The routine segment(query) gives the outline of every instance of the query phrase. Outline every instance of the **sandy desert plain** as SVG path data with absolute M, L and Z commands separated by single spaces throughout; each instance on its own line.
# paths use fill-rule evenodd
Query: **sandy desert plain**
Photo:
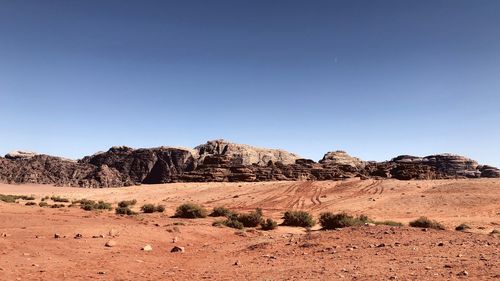
M 140 213 L 132 216 L 120 216 L 111 211 L 85 211 L 77 207 L 51 208 L 25 205 L 26 200 L 18 200 L 18 204 L 0 202 L 0 280 L 463 280 L 500 280 L 500 239 L 497 233 L 500 228 L 500 179 L 493 179 L 398 181 L 400 180 L 350 179 L 342 181 L 313 181 L 234 183 L 179 183 L 98 189 L 89 189 L 26 184 L 18 185 L 0 184 L 0 194 L 23 195 L 34 195 L 36 204 L 45 196 L 56 195 L 74 200 L 83 198 L 110 202 L 114 204 L 122 200 L 136 199 L 138 203 L 133 208 Z M 307 232 L 306 228 L 282 226 L 270 231 L 263 231 L 258 228 L 247 228 L 242 231 L 231 228 L 211 226 L 219 218 L 183 219 L 172 217 L 177 206 L 186 202 L 201 204 L 209 210 L 217 206 L 224 206 L 238 212 L 247 212 L 259 207 L 263 209 L 264 217 L 271 217 L 280 222 L 284 211 L 297 209 L 309 211 L 317 218 L 322 211 L 347 212 L 353 215 L 364 214 L 375 220 L 391 220 L 404 223 L 402 227 L 382 225 L 367 225 L 324 231 L 317 225 Z M 422 216 L 426 216 L 443 224 L 447 230 L 424 229 L 409 227 L 408 222 Z M 163 213 L 143 214 L 138 209 L 145 203 L 163 204 L 167 208 Z M 455 226 L 464 223 L 472 227 L 465 231 L 456 231 Z M 173 246 L 184 247 L 185 253 L 170 253 Z M 104 246 L 110 239 L 116 243 L 112 247 Z M 140 250 L 146 245 L 151 245 L 152 251 Z

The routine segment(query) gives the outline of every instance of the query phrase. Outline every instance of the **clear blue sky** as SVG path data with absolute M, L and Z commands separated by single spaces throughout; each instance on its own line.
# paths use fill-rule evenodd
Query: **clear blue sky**
M 462 154 L 487 164 L 500 165 L 500 0 L 365 1 L 271 1 L 215 1 L 123 1 L 76 1 L 0 0 L 0 154 L 16 149 L 24 149 L 73 158 L 78 158 L 117 145 L 148 147 L 163 145 L 195 146 L 210 139 L 223 138 L 240 143 L 281 148 L 318 161 L 326 151 L 340 149 L 367 160 L 385 160 L 400 154 L 426 155 L 443 152 Z

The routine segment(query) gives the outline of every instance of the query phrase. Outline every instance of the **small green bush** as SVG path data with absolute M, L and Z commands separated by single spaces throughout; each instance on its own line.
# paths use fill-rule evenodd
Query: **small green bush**
M 128 207 L 119 207 L 115 209 L 115 213 L 121 215 L 133 215 L 137 214 Z
M 379 225 L 385 225 L 397 227 L 403 226 L 403 224 L 399 222 L 388 220 L 384 220 L 386 221 L 375 221 L 374 224 Z
M 113 209 L 111 203 L 105 202 L 101 200 L 97 202 L 93 200 L 85 199 L 79 199 L 81 200 L 73 201 L 73 204 L 79 203 L 80 204 L 80 208 L 87 211 L 98 210 L 111 210 Z
M 52 207 L 50 208 L 62 208 L 66 206 L 63 204 L 54 204 L 50 206 Z
M 364 215 L 361 215 L 357 217 L 354 217 L 344 212 L 336 214 L 329 212 L 325 212 L 320 214 L 319 221 L 323 229 L 334 229 L 354 226 L 358 225 L 362 225 L 370 221 L 368 217 Z
M 261 224 L 263 223 L 262 213 L 262 209 L 255 209 L 257 210 L 251 212 L 247 214 L 242 214 L 238 215 L 237 220 L 238 221 L 242 223 L 244 227 L 256 227 Z
M 277 222 L 270 218 L 269 217 L 266 221 L 261 224 L 262 231 L 263 230 L 272 230 L 276 228 L 277 228 L 278 225 Z
M 315 225 L 316 223 L 313 218 L 312 215 L 305 211 L 288 211 L 284 213 L 283 221 L 282 225 L 287 226 L 307 227 L 311 227 Z
M 0 194 L 0 201 L 2 201 L 8 203 L 15 203 L 18 198 L 16 196 L 12 195 L 6 195 Z
M 207 216 L 207 211 L 202 207 L 198 205 L 190 203 L 185 203 L 187 204 L 183 204 L 176 208 L 175 217 L 182 218 L 203 218 Z
M 226 208 L 221 206 L 222 207 L 214 207 L 211 214 L 208 216 L 215 217 L 228 217 L 232 215 L 233 213 L 232 211 Z
M 155 206 L 154 204 L 146 204 L 141 207 L 141 211 L 145 213 L 162 212 L 164 212 L 165 208 L 163 205 L 159 205 Z
M 99 202 L 95 205 L 95 209 L 102 210 L 112 210 L 113 208 L 111 204 L 111 203 L 106 202 L 102 201 L 97 201 Z
M 141 207 L 141 211 L 145 213 L 151 213 L 155 212 L 156 208 L 154 204 L 146 204 Z
M 80 206 L 80 208 L 86 211 L 90 211 L 94 210 L 94 204 L 84 204 Z
M 464 223 L 463 223 L 459 225 L 454 229 L 457 231 L 464 231 L 471 228 L 470 226 Z
M 242 229 L 244 228 L 244 224 L 241 222 L 237 220 L 233 219 L 228 219 L 224 221 L 223 224 L 228 227 L 238 229 Z
M 213 222 L 212 225 L 212 226 L 219 227 L 225 226 L 225 220 L 217 220 Z
M 118 204 L 119 207 L 129 207 L 135 205 L 137 202 L 137 200 L 135 199 L 131 200 L 128 200 L 120 201 Z
M 408 224 L 412 227 L 425 228 L 429 228 L 441 230 L 444 230 L 445 228 L 443 225 L 438 222 L 434 220 L 431 220 L 426 217 L 423 216 L 411 222 Z
M 50 197 L 51 200 L 55 202 L 59 202 L 66 203 L 71 201 L 69 199 L 58 196 L 54 196 Z
M 16 203 L 16 200 L 20 199 L 25 200 L 34 200 L 35 198 L 34 196 L 20 195 L 6 195 L 0 194 L 0 201 L 2 201 L 8 203 Z
M 40 208 L 41 207 L 47 207 L 49 204 L 47 202 L 43 201 L 38 204 Z

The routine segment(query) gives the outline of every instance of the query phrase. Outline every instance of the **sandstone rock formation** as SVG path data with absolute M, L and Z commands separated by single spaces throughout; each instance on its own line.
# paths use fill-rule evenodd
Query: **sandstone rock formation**
M 50 184 L 69 186 L 94 187 L 108 187 L 130 185 L 132 182 L 123 182 L 121 178 L 121 174 L 117 171 L 104 166 L 100 167 L 81 163 L 47 155 L 34 155 L 36 156 L 11 159 L 0 157 L 0 181 L 10 183 L 27 183 Z
M 198 159 L 199 163 L 203 163 L 205 157 L 208 156 L 218 155 L 227 157 L 232 165 L 249 165 L 256 164 L 260 166 L 264 166 L 268 164 L 269 161 L 276 162 L 280 162 L 284 164 L 292 164 L 296 162 L 294 161 L 301 158 L 295 154 L 282 150 L 276 149 L 260 148 L 247 145 L 231 143 L 224 140 L 212 140 L 214 141 L 209 141 L 205 144 L 195 147 L 195 149 L 198 153 Z
M 365 162 L 359 159 L 360 158 L 353 157 L 349 155 L 344 151 L 337 150 L 339 151 L 329 152 L 324 155 L 323 159 L 318 162 L 322 164 L 339 165 L 347 165 L 349 166 L 362 168 L 365 166 Z
M 31 151 L 15 150 L 16 151 L 12 151 L 5 155 L 5 158 L 10 159 L 27 159 L 35 156 L 39 154 L 36 153 Z
M 282 150 L 261 148 L 231 143 L 221 140 L 215 140 L 199 146 L 194 149 L 170 147 L 161 147 L 146 149 L 135 149 L 127 147 L 112 147 L 108 151 L 95 154 L 76 161 L 45 155 L 22 152 L 10 153 L 4 158 L 0 157 L 0 182 L 53 184 L 63 186 L 98 187 L 117 187 L 144 183 L 150 184 L 174 182 L 241 181 L 304 180 L 335 180 L 354 177 L 369 178 L 393 178 L 402 180 L 427 179 L 477 178 L 481 177 L 500 178 L 500 169 L 485 165 L 480 165 L 475 161 L 458 155 L 444 154 L 421 157 L 403 155 L 384 162 L 366 162 L 350 156 L 344 151 L 327 152 L 319 163 L 308 159 L 301 159 L 296 155 Z

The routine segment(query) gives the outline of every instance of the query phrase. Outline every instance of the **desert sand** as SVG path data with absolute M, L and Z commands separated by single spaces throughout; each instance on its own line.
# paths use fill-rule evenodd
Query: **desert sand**
M 116 203 L 122 200 L 137 199 L 136 212 L 143 203 L 160 203 L 166 206 L 165 213 L 143 214 L 128 217 L 116 215 L 112 212 L 90 212 L 75 208 L 54 209 L 23 205 L 25 201 L 0 204 L 0 254 L 0 280 L 392 280 L 498 280 L 500 276 L 500 240 L 489 232 L 500 227 L 500 179 L 414 181 L 349 179 L 345 181 L 324 181 L 236 183 L 180 183 L 101 189 L 89 189 L 35 185 L 14 185 L 0 184 L 0 194 L 35 195 L 37 203 L 44 196 L 56 195 L 72 199 L 88 198 Z M 258 207 L 263 208 L 265 217 L 271 217 L 279 221 L 284 211 L 292 209 L 308 210 L 316 216 L 323 211 L 345 211 L 353 215 L 364 214 L 376 220 L 391 220 L 406 223 L 423 215 L 436 220 L 447 226 L 447 230 L 422 230 L 415 227 L 362 226 L 324 232 L 317 225 L 308 233 L 304 228 L 282 227 L 268 232 L 250 228 L 245 231 L 211 226 L 217 218 L 191 219 L 171 218 L 177 206 L 186 202 L 198 203 L 209 209 L 216 206 L 224 206 L 240 212 L 249 211 Z M 468 232 L 454 231 L 455 226 L 465 222 L 472 227 Z M 186 248 L 184 253 L 170 253 L 175 245 Z M 140 249 L 146 245 L 151 245 L 153 250 L 147 252 Z M 110 239 L 117 243 L 112 247 L 104 247 Z M 53 238 L 56 233 L 60 235 L 59 239 Z M 80 233 L 81 239 L 73 238 Z

